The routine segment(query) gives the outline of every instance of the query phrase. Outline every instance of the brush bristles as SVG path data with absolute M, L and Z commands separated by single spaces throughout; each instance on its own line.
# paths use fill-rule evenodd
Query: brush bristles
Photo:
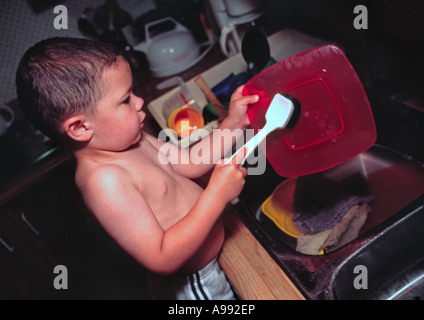
M 294 108 L 293 113 L 287 125 L 286 124 L 286 128 L 293 128 L 293 127 L 297 121 L 300 115 L 301 109 L 301 103 L 298 99 L 291 96 L 285 93 L 282 93 L 281 95 L 290 100 L 293 104 Z

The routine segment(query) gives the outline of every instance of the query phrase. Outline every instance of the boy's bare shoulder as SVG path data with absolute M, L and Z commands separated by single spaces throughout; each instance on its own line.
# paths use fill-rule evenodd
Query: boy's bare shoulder
M 77 168 L 76 177 L 75 177 L 77 186 L 80 188 L 83 193 L 91 191 L 111 191 L 115 189 L 119 188 L 126 184 L 132 184 L 132 179 L 128 172 L 121 166 L 116 164 L 110 163 L 106 163 L 104 164 L 99 164 L 94 166 L 79 168 Z

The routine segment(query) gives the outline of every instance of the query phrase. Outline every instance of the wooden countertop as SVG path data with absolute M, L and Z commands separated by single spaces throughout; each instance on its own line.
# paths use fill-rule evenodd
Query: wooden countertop
M 241 299 L 246 300 L 304 300 L 305 298 L 271 257 L 242 222 L 232 213 L 227 213 L 224 217 L 224 223 L 226 231 L 226 239 L 221 253 L 219 259 L 220 264 L 231 284 L 238 294 Z

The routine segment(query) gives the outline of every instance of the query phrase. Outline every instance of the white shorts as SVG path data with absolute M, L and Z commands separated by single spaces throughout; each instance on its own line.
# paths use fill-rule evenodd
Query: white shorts
M 152 298 L 156 300 L 232 300 L 236 299 L 233 291 L 229 283 L 216 258 L 201 270 L 187 276 L 167 276 L 163 277 L 147 272 L 146 276 L 149 287 L 149 291 Z

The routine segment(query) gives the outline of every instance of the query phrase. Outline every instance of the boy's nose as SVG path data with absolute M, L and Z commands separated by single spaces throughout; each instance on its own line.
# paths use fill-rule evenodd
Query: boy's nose
M 144 104 L 144 100 L 142 98 L 138 98 L 138 101 L 136 103 L 136 111 L 139 112 L 140 112 Z

